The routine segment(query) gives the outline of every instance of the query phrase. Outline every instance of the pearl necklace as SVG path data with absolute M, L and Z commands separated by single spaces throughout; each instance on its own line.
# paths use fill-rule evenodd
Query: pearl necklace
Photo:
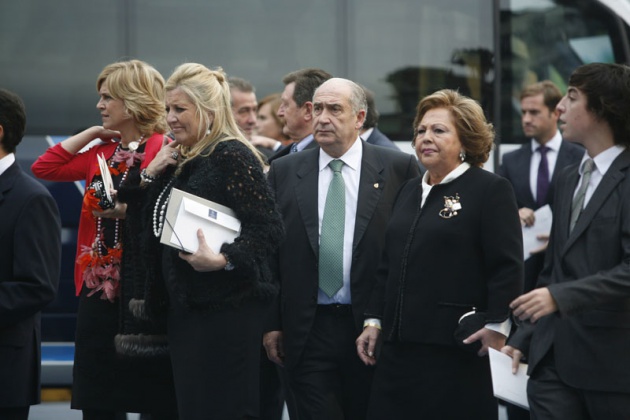
M 156 238 L 160 238 L 162 233 L 165 219 L 165 215 L 167 206 L 170 199 L 170 194 L 166 194 L 170 189 L 171 186 L 175 180 L 174 176 L 167 184 L 161 192 L 158 197 L 155 204 L 153 214 L 153 232 Z M 162 198 L 165 197 L 164 201 L 161 205 Z
M 128 144 L 128 148 L 130 152 L 135 152 L 139 147 L 142 143 L 144 139 L 144 135 L 142 135 L 137 141 L 133 141 Z

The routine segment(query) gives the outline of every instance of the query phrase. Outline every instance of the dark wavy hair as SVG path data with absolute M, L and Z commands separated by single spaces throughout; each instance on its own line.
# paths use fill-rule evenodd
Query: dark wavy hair
M 21 142 L 26 128 L 26 113 L 24 104 L 20 97 L 13 93 L 5 89 L 0 89 L 0 126 L 2 126 L 4 134 L 0 141 L 0 145 L 6 153 L 14 153 L 18 144 Z
M 587 98 L 587 110 L 593 113 L 595 117 L 608 123 L 613 133 L 615 144 L 630 146 L 630 69 L 627 65 L 603 63 L 592 63 L 578 67 L 569 78 L 569 86 L 579 89 Z

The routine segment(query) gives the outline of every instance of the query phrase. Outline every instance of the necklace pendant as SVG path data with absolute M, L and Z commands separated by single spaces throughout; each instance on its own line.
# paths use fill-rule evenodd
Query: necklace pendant
M 128 144 L 128 148 L 130 152 L 134 152 L 138 149 L 140 145 L 138 141 L 133 141 Z

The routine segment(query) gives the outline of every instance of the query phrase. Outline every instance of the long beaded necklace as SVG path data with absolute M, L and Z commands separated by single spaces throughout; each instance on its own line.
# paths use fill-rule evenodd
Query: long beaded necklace
M 153 232 L 155 237 L 159 238 L 162 233 L 165 219 L 165 215 L 167 206 L 170 199 L 170 188 L 175 180 L 174 176 L 166 185 L 159 195 L 157 199 L 154 207 L 153 216 Z M 162 203 L 163 196 L 165 201 Z
M 122 244 L 120 240 L 120 233 L 121 221 L 117 217 L 113 222 L 113 244 L 111 248 L 106 245 L 103 218 L 95 216 L 96 235 L 91 247 L 83 246 L 81 254 L 76 262 L 81 265 L 85 284 L 90 290 L 88 298 L 101 290 L 101 298 L 114 303 L 120 292 L 120 267 L 122 256 Z M 137 162 L 142 162 L 145 157 L 144 153 L 135 153 L 139 146 L 143 143 L 144 135 L 133 145 L 133 150 L 129 152 L 122 149 L 122 145 L 118 144 L 109 164 L 110 172 L 118 175 L 122 169 L 122 174 L 117 188 L 121 187 L 125 182 L 131 168 Z

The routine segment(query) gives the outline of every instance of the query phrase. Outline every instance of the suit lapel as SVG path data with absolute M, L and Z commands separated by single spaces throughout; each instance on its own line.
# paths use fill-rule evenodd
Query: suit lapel
M 357 210 L 353 243 L 353 253 L 355 250 L 365 232 L 379 201 L 383 191 L 385 181 L 383 175 L 384 167 L 380 159 L 372 146 L 363 142 L 363 150 L 362 163 L 357 204 Z
M 307 151 L 305 150 L 297 154 L 304 158 L 300 160 L 301 165 L 296 174 L 298 178 L 295 185 L 295 192 L 301 216 L 311 245 L 317 258 L 319 254 L 319 231 L 318 208 L 318 180 L 319 170 L 318 166 L 319 152 L 318 150 Z
M 535 208 L 535 200 L 530 187 L 530 170 L 532 155 L 531 145 L 529 142 L 521 148 L 521 155 L 516 159 L 517 169 L 516 167 L 517 174 L 516 179 L 518 183 L 518 188 L 517 195 L 525 198 L 524 203 L 523 204 L 528 207 Z
M 21 170 L 16 161 L 11 165 L 6 170 L 0 177 L 0 205 L 5 200 L 6 194 L 12 187 L 18 175 L 21 171 Z
M 617 157 L 603 177 L 583 211 L 579 218 L 564 247 L 564 253 L 568 249 L 585 230 L 599 211 L 602 206 L 606 204 L 608 197 L 618 184 L 624 180 L 626 176 L 626 170 L 630 163 L 630 150 L 627 150 Z

